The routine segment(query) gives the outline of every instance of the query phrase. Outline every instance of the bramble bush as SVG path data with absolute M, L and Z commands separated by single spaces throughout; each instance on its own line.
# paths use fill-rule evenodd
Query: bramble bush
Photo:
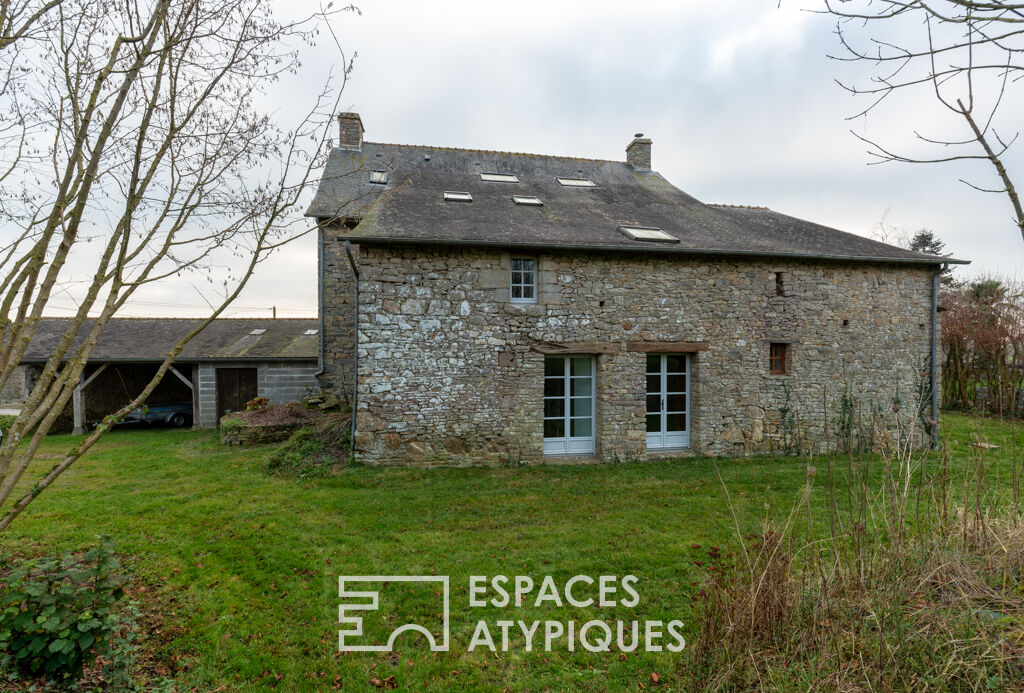
M 110 653 L 111 638 L 121 622 L 116 606 L 123 595 L 126 578 L 109 537 L 103 537 L 100 545 L 79 557 L 71 552 L 25 562 L 10 573 L 0 584 L 0 653 L 0 669 L 13 669 L 25 676 L 58 679 L 77 678 L 96 657 Z

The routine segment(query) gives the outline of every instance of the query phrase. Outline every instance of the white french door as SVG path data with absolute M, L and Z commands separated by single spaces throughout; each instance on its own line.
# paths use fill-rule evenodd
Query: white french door
M 689 446 L 689 357 L 685 354 L 648 354 L 646 374 L 647 383 L 646 414 L 647 445 L 648 449 L 680 448 Z
M 545 357 L 543 443 L 543 450 L 545 455 L 592 454 L 595 450 L 594 358 L 589 356 Z

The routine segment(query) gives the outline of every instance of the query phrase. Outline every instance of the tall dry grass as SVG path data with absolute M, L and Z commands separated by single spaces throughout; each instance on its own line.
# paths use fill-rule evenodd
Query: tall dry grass
M 985 447 L 972 447 L 970 455 L 955 464 L 946 450 L 929 456 L 918 443 L 920 436 L 896 411 L 875 438 L 875 455 L 830 455 L 807 462 L 804 488 L 790 513 L 780 521 L 765 514 L 759 533 L 744 536 L 736 522 L 737 552 L 711 555 L 706 576 L 696 595 L 697 630 L 681 672 L 688 691 L 1024 691 L 1024 528 L 1017 499 L 1000 492 Z M 813 493 L 824 494 L 824 505 L 811 501 Z

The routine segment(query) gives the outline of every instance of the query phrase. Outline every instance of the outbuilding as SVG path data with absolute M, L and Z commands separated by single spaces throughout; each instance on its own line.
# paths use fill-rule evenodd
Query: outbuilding
M 319 322 L 315 319 L 217 319 L 190 341 L 148 400 L 147 406 L 191 402 L 193 428 L 214 428 L 225 412 L 242 410 L 248 400 L 266 396 L 272 405 L 295 401 L 317 389 Z M 52 430 L 81 432 L 130 401 L 141 392 L 171 349 L 203 321 L 190 318 L 114 318 L 105 326 L 67 410 L 63 412 Z M 29 389 L 71 322 L 69 318 L 43 318 L 22 361 L 25 371 L 25 387 Z M 87 320 L 78 334 L 88 334 L 92 322 Z

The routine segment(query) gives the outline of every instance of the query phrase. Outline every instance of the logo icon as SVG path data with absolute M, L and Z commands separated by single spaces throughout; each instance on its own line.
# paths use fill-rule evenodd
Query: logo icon
M 430 646 L 430 651 L 449 651 L 449 576 L 403 576 L 399 575 L 385 576 L 339 576 L 339 597 L 342 601 L 339 605 L 339 615 L 338 622 L 343 626 L 339 630 L 339 651 L 364 652 L 389 652 L 393 650 L 396 639 L 404 632 L 413 631 L 423 634 Z M 377 583 L 382 586 L 388 583 L 439 583 L 442 587 L 443 608 L 442 635 L 440 644 L 430 629 L 419 623 L 407 623 L 396 628 L 392 631 L 385 644 L 348 644 L 345 639 L 358 638 L 364 634 L 364 618 L 359 615 L 348 615 L 353 612 L 376 611 L 380 608 L 380 589 L 372 590 L 356 590 L 350 589 L 354 582 L 357 587 L 365 583 Z

